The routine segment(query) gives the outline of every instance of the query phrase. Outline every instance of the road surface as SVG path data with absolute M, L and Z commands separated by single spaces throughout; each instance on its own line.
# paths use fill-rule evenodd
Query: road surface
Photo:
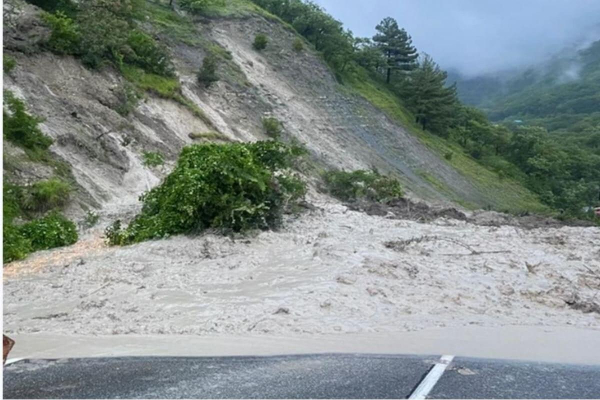
M 430 398 L 600 398 L 600 366 L 520 362 L 451 357 L 444 364 L 442 356 L 362 355 L 354 354 L 322 354 L 260 357 L 149 357 L 87 358 L 52 360 L 21 360 L 6 366 L 4 370 L 4 398 L 286 398 L 407 398 L 412 395 Z M 440 376 L 434 377 L 434 370 L 440 371 Z

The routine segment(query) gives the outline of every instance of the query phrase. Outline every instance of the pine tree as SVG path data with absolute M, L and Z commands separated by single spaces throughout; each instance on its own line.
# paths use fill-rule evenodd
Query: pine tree
M 415 116 L 415 121 L 422 126 L 423 129 L 427 129 L 439 134 L 444 134 L 449 127 L 453 126 L 456 121 L 455 115 L 459 104 L 455 85 L 448 87 L 446 84 L 447 73 L 441 69 L 429 56 L 425 56 L 422 61 L 407 80 L 402 87 L 402 94 L 405 99 L 407 105 Z
M 373 41 L 376 43 L 383 53 L 386 60 L 386 81 L 388 84 L 391 82 L 392 72 L 396 70 L 407 71 L 413 70 L 416 66 L 416 60 L 418 56 L 416 48 L 412 44 L 412 39 L 404 29 L 400 29 L 397 23 L 393 18 L 387 17 L 381 23 L 377 25 L 376 30 L 379 32 L 373 37 Z

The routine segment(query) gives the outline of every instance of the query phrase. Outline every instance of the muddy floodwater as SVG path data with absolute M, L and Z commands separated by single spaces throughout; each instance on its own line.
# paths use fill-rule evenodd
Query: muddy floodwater
M 484 226 L 444 218 L 425 223 L 366 215 L 329 200 L 316 201 L 317 209 L 288 220 L 284 229 L 236 239 L 210 234 L 193 237 L 182 236 L 120 248 L 107 248 L 95 232 L 71 248 L 36 254 L 23 262 L 10 264 L 4 270 L 4 329 L 7 334 L 109 335 L 307 335 L 348 333 L 365 334 L 470 326 L 485 327 L 515 326 L 572 327 L 600 330 L 600 229 L 596 227 L 572 227 L 525 229 L 512 226 Z

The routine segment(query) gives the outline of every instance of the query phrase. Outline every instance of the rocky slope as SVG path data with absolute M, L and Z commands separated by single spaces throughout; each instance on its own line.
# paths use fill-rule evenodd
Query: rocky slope
M 364 99 L 338 83 L 320 57 L 308 48 L 299 54 L 291 46 L 297 35 L 283 24 L 271 18 L 253 14 L 238 18 L 194 20 L 167 8 L 149 2 L 146 28 L 167 45 L 172 53 L 181 87 L 180 93 L 189 105 L 148 93 L 127 117 L 118 113 L 128 84 L 120 74 L 108 67 L 97 72 L 86 69 L 74 58 L 57 56 L 44 51 L 42 44 L 49 33 L 39 19 L 39 10 L 26 4 L 11 24 L 5 24 L 5 52 L 15 58 L 17 66 L 10 74 L 4 74 L 5 87 L 24 99 L 31 113 L 45 118 L 42 131 L 56 140 L 50 151 L 70 165 L 79 190 L 70 211 L 71 216 L 81 216 L 86 207 L 101 208 L 105 214 L 120 214 L 136 204 L 139 195 L 160 181 L 182 147 L 194 141 L 189 134 L 217 130 L 222 134 L 221 140 L 246 141 L 265 139 L 260 118 L 271 114 L 283 122 L 286 140 L 293 138 L 306 145 L 316 163 L 325 168 L 375 168 L 397 175 L 413 195 L 434 202 L 446 202 L 453 200 L 480 206 L 497 204 L 497 194 L 464 176 L 407 130 Z M 17 149 L 5 142 L 5 154 L 13 154 L 8 178 L 21 182 L 31 182 L 48 176 L 52 172 L 26 162 Z M 209 48 L 224 55 L 221 67 L 222 80 L 209 89 L 198 83 L 195 75 Z M 168 165 L 160 171 L 142 166 L 141 154 L 145 151 L 158 151 L 165 155 Z M 261 31 L 270 37 L 269 48 L 259 53 L 251 47 L 252 38 Z M 153 20 L 166 13 L 177 22 L 179 31 L 162 28 Z M 205 115 L 199 116 L 195 108 Z

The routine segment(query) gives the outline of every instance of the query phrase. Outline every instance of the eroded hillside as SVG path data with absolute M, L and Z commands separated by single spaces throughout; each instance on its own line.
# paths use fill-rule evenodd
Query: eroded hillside
M 111 67 L 94 70 L 86 69 L 76 58 L 51 54 L 42 46 L 50 31 L 39 18 L 40 9 L 23 3 L 22 9 L 5 28 L 5 52 L 16 60 L 16 66 L 5 78 L 5 87 L 24 100 L 31 113 L 44 118 L 41 130 L 55 140 L 50 152 L 70 165 L 78 189 L 69 210 L 70 215 L 81 217 L 89 206 L 111 215 L 123 214 L 136 205 L 138 196 L 158 183 L 173 163 L 182 147 L 195 141 L 252 141 L 266 138 L 260 120 L 265 116 L 275 116 L 283 123 L 285 140 L 297 139 L 308 148 L 314 161 L 322 168 L 375 168 L 398 176 L 413 195 L 433 202 L 452 202 L 474 206 L 519 207 L 522 198 L 535 202 L 534 197 L 513 182 L 486 185 L 472 177 L 494 174 L 469 163 L 469 176 L 453 167 L 436 151 L 347 86 L 339 84 L 325 63 L 307 44 L 303 52 L 294 51 L 291 44 L 299 37 L 289 27 L 264 12 L 253 14 L 250 7 L 242 15 L 224 18 L 194 18 L 179 10 L 148 2 L 144 27 L 167 46 L 173 58 L 177 77 L 173 87 L 165 91 L 145 82 L 135 70 L 124 76 Z M 45 166 L 29 162 L 20 149 L 5 141 L 5 175 L 7 179 L 30 183 L 52 175 Z M 197 82 L 196 74 L 208 52 L 219 54 L 221 80 L 209 88 Z M 161 168 L 150 168 L 143 165 L 143 152 L 159 152 L 165 156 L 168 165 Z M 258 52 L 252 48 L 252 40 L 258 32 L 267 34 L 271 42 L 265 51 Z M 127 94 L 132 84 L 146 90 L 143 98 L 131 105 Z M 122 111 L 125 106 L 132 110 L 128 115 Z

